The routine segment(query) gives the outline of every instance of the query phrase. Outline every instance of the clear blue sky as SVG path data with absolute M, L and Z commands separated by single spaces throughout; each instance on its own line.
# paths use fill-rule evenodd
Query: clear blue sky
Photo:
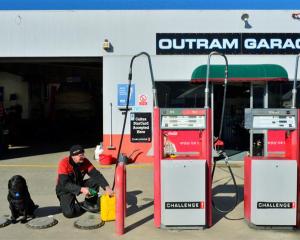
M 167 9 L 165 10 L 204 9 L 226 9 L 224 10 L 233 9 L 231 10 L 240 9 L 266 9 L 283 10 L 287 9 L 294 10 L 298 9 L 300 12 L 300 0 L 143 0 L 71 0 L 0 0 L 0 10 L 99 10 L 103 9 L 110 10 L 124 10 L 128 9 L 135 10 L 139 9 L 144 10 Z

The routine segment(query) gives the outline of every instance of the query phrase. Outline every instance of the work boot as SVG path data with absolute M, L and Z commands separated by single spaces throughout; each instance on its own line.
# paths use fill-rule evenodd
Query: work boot
M 97 204 L 92 204 L 88 202 L 84 201 L 82 205 L 81 204 L 81 208 L 89 212 L 94 213 L 99 213 L 100 211 L 99 205 Z
M 75 209 L 76 215 L 80 216 L 81 215 L 87 211 L 83 208 L 83 206 L 84 202 L 77 202 L 79 203 L 75 205 Z

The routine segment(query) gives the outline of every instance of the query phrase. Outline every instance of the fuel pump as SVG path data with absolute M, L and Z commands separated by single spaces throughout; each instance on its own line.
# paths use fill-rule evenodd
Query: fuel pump
M 227 84 L 227 72 L 228 66 L 226 56 L 217 52 L 213 52 L 209 55 L 207 69 L 207 76 L 205 88 L 205 106 L 202 108 L 162 108 L 154 107 L 154 214 L 155 227 L 170 228 L 197 228 L 210 227 L 212 224 L 212 152 L 213 148 L 212 109 L 208 106 L 209 86 L 209 73 L 210 57 L 213 55 L 220 55 L 225 58 L 226 63 L 225 80 Z
M 159 108 L 158 103 L 150 56 L 146 52 L 141 52 L 133 57 L 131 61 L 129 75 L 129 85 L 132 78 L 132 65 L 135 58 L 145 54 L 148 58 L 151 76 L 154 104 L 153 116 L 154 134 L 154 223 L 156 227 L 187 228 L 210 227 L 212 224 L 212 153 L 214 142 L 213 138 L 212 119 L 212 110 L 208 107 L 209 85 L 209 71 L 210 59 L 212 55 L 220 55 L 225 58 L 226 65 L 225 76 L 225 86 L 227 83 L 227 74 L 228 64 L 225 55 L 212 51 L 208 58 L 207 76 L 205 88 L 205 104 L 204 108 Z M 224 115 L 225 100 L 222 110 L 222 119 Z M 226 87 L 224 88 L 224 101 L 226 97 Z M 118 155 L 122 144 L 122 138 L 121 138 Z M 222 127 L 221 125 L 219 137 L 221 137 Z M 126 112 L 128 107 L 128 98 L 127 100 Z M 127 94 L 130 95 L 130 86 Z M 126 117 L 123 124 L 125 126 Z
M 300 184 L 299 177 L 299 153 L 300 121 L 299 116 L 300 110 L 295 108 L 297 88 L 296 88 L 298 64 L 299 54 L 296 60 L 296 70 L 292 93 L 292 107 L 276 109 L 272 108 L 251 108 L 245 109 L 245 128 L 250 130 L 250 155 L 245 157 L 244 181 L 244 214 L 246 219 L 250 226 L 254 226 L 295 228 L 300 226 L 299 189 Z M 268 137 L 270 132 L 284 132 L 285 138 L 282 144 L 284 145 L 284 151 L 276 156 L 269 148 Z
M 156 184 L 155 193 L 155 213 L 154 218 L 159 227 L 177 227 L 186 228 L 204 226 L 210 226 L 212 217 L 211 208 L 211 145 L 212 141 L 211 136 L 211 110 L 203 108 L 195 108 L 191 109 L 185 108 L 162 108 L 159 112 L 160 125 L 158 136 L 160 140 L 160 146 L 159 157 L 154 160 L 160 162 L 155 166 L 160 168 L 154 170 L 160 172 L 160 178 L 155 180 Z M 157 212 L 157 207 L 161 208 L 161 212 Z

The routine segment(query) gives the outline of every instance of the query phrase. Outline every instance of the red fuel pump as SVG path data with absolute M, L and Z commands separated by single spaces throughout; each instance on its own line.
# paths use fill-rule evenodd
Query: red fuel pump
M 204 108 L 160 108 L 156 105 L 154 107 L 154 190 L 154 222 L 156 227 L 171 228 L 197 228 L 210 227 L 212 224 L 212 153 L 213 146 L 212 129 L 212 114 L 211 110 L 208 106 L 208 100 L 209 88 L 208 84 L 210 59 L 211 55 L 220 55 L 224 57 L 226 62 L 225 75 L 225 80 L 227 83 L 227 68 L 228 70 L 227 58 L 222 54 L 213 51 L 208 57 L 206 87 L 205 88 L 205 104 Z
M 187 228 L 210 227 L 212 224 L 212 172 L 212 152 L 213 148 L 212 111 L 208 104 L 209 87 L 208 83 L 209 79 L 209 73 L 210 59 L 212 55 L 219 55 L 224 57 L 226 64 L 225 69 L 225 87 L 227 85 L 228 65 L 226 56 L 217 52 L 210 53 L 208 58 L 206 84 L 205 87 L 205 104 L 204 108 L 159 108 L 158 103 L 150 55 L 144 52 L 141 52 L 133 57 L 130 64 L 129 81 L 129 85 L 131 84 L 132 74 L 132 65 L 135 58 L 142 55 L 147 56 L 151 75 L 154 104 L 153 116 L 154 134 L 154 222 L 156 227 L 177 228 Z M 128 98 L 127 103 L 123 130 L 125 125 L 128 105 Z M 224 86 L 224 98 L 226 98 L 226 91 Z M 224 115 L 224 109 L 225 105 L 223 105 L 222 116 Z M 221 125 L 219 139 L 222 131 L 222 123 Z M 122 137 L 119 145 L 122 146 Z M 128 90 L 128 96 L 130 96 L 130 90 Z
M 299 170 L 300 162 L 299 148 L 300 132 L 300 110 L 295 108 L 296 98 L 296 88 L 298 61 L 300 55 L 297 55 L 296 68 L 292 99 L 292 108 L 288 109 L 272 109 L 268 108 L 260 109 L 245 109 L 245 128 L 250 130 L 250 156 L 245 157 L 244 210 L 245 217 L 250 226 L 276 227 L 293 228 L 300 227 L 300 206 L 299 208 L 300 186 Z M 284 133 L 284 141 L 282 141 L 280 154 L 274 154 L 274 150 L 270 148 L 268 137 L 277 132 L 280 134 Z
M 212 222 L 211 201 L 211 174 L 212 160 L 211 117 L 211 109 L 180 109 L 164 108 L 162 109 L 157 109 L 155 114 L 158 114 L 160 122 L 155 124 L 159 126 L 157 136 L 160 148 L 156 153 L 160 155 L 155 160 L 155 178 L 154 182 L 155 188 L 155 206 L 154 219 L 156 227 L 180 227 L 211 226 Z

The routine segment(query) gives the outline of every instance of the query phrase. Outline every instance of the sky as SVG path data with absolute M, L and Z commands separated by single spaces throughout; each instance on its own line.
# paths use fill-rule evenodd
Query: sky
M 0 0 L 0 10 L 195 10 L 199 9 L 208 10 L 223 10 L 221 9 L 232 10 L 246 9 L 253 10 L 257 9 L 260 10 L 299 10 L 300 13 L 300 0 L 147 0 L 141 1 L 143 0 Z

